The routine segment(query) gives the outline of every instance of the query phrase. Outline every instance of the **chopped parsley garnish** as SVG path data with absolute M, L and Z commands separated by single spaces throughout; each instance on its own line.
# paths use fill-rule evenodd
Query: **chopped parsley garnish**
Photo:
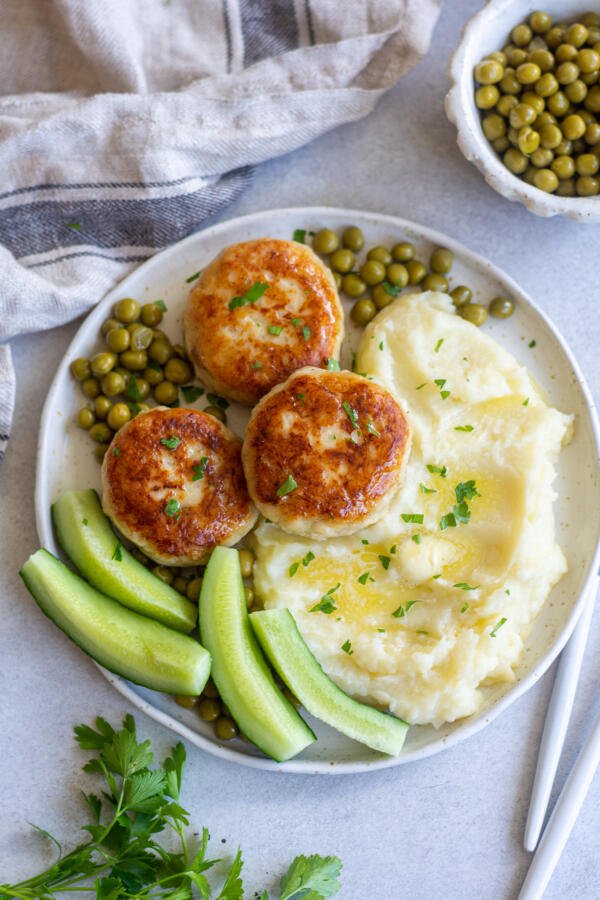
M 438 353 L 444 341 L 444 338 L 440 338 L 437 342 L 435 346 L 434 351 L 436 353 Z
M 301 319 L 297 317 L 296 317 L 292 319 L 292 324 L 295 328 L 296 327 L 301 324 Z
M 441 577 L 441 573 L 435 575 L 434 576 L 433 574 L 432 579 L 436 580 L 440 578 Z
M 187 403 L 191 403 L 195 402 L 198 398 L 204 394 L 204 389 L 193 385 L 188 385 L 181 388 L 184 398 Z
M 368 545 L 370 543 L 368 539 L 361 539 L 361 543 L 364 545 Z
M 80 232 L 81 230 L 81 223 L 72 222 L 70 223 L 66 223 L 66 227 L 74 231 Z
M 291 474 L 288 474 L 285 480 L 279 487 L 276 492 L 278 497 L 283 497 L 297 489 L 298 485 Z
M 310 563 L 312 561 L 315 559 L 315 554 L 310 551 L 303 557 L 302 562 L 303 567 L 307 567 Z
M 127 405 L 133 415 L 137 415 L 141 410 L 141 408 L 137 403 L 133 402 L 127 402 L 126 406 Z
M 463 483 L 458 483 L 455 488 L 455 495 L 458 503 L 466 499 L 468 500 L 480 495 L 476 488 L 476 483 L 472 479 Z
M 510 595 L 510 589 L 505 589 L 505 593 L 506 595 Z
M 377 429 L 371 422 L 368 422 L 366 426 L 366 430 L 375 437 L 380 438 L 381 436 L 380 432 Z
M 164 312 L 167 312 L 167 307 L 164 300 L 160 299 L 156 301 L 155 300 L 154 305 L 155 305 Z
M 341 585 L 339 582 L 332 588 L 331 588 L 322 596 L 320 601 L 313 607 L 308 612 L 314 612 L 318 611 L 328 614 L 338 609 L 335 603 L 335 600 L 332 595 L 336 592 Z
M 536 340 L 531 340 L 528 345 L 529 348 L 532 348 L 536 346 Z
M 166 504 L 164 508 L 165 514 L 169 517 L 177 517 L 180 513 L 181 508 L 181 504 L 176 498 L 171 498 Z
M 392 284 L 386 280 L 382 281 L 382 285 L 387 294 L 392 297 L 397 297 L 402 289 L 400 286 Z
M 440 475 L 440 477 L 445 478 L 447 474 L 447 467 L 445 466 L 440 467 L 430 464 L 426 465 L 427 470 L 431 473 Z
M 466 425 L 462 426 L 457 426 L 453 429 L 458 432 L 471 432 L 474 430 L 474 426 L 470 425 Z
M 142 396 L 139 390 L 137 380 L 134 374 L 131 374 L 130 380 L 126 390 L 126 395 L 132 400 L 138 403 L 142 401 Z
M 395 555 L 396 554 L 397 546 L 395 543 L 390 549 L 390 553 L 391 555 Z
M 357 411 L 346 401 L 343 401 L 342 406 L 351 423 L 354 428 L 359 428 L 358 415 Z
M 418 634 L 428 636 L 429 634 L 429 632 L 427 630 L 419 629 L 415 631 Z
M 208 465 L 208 456 L 202 456 L 199 464 L 193 465 L 193 474 L 192 481 L 194 482 L 203 479 Z
M 304 401 L 305 397 L 305 394 L 303 393 L 297 393 L 295 396 L 297 400 Z
M 522 406 L 528 406 L 530 397 L 527 397 L 523 402 Z
M 462 583 L 455 583 L 452 587 L 457 588 L 466 591 L 476 590 L 480 586 L 472 586 L 465 582 L 460 582 Z
M 353 652 L 350 640 L 346 640 L 342 646 L 341 647 L 342 651 L 349 655 L 353 655 Z
M 88 519 L 84 517 L 82 520 L 82 524 L 85 526 L 89 525 L 88 524 Z
M 111 558 L 114 560 L 121 562 L 122 560 L 122 550 L 123 548 L 121 543 L 117 541 L 117 543 Z
M 390 558 L 389 556 L 381 555 L 380 553 L 379 557 L 378 557 L 385 571 L 389 569 L 390 562 Z
M 186 279 L 186 283 L 190 283 L 196 280 L 201 274 L 201 270 L 198 271 L 194 273 Z
M 160 439 L 162 440 L 159 442 L 170 450 L 174 450 L 178 447 L 181 442 L 181 438 L 174 436 L 170 436 L 172 437 Z
M 447 381 L 448 380 L 444 379 L 440 378 L 441 379 L 435 379 L 434 382 L 440 389 L 444 387 Z
M 298 570 L 299 566 L 299 562 L 295 562 L 289 566 L 288 574 L 290 578 L 294 576 Z
M 229 402 L 224 398 L 218 395 L 211 393 L 207 393 L 207 399 L 209 404 L 217 406 L 225 411 L 229 406 Z
M 267 283 L 255 282 L 242 296 L 236 296 L 229 302 L 228 307 L 230 311 L 240 307 L 257 302 L 268 289 L 270 285 Z
M 119 448 L 115 446 L 113 449 L 113 455 L 114 457 L 118 457 L 120 454 L 120 450 Z
M 419 524 L 423 524 L 424 520 L 424 514 L 403 513 L 401 516 L 402 520 L 407 523 Z
M 383 351 L 384 347 L 384 343 L 382 340 L 379 344 L 379 350 L 382 351 Z
M 416 387 L 416 390 L 420 390 L 424 387 L 426 386 L 427 382 L 425 382 Z
M 332 358 L 328 358 L 327 363 L 327 371 L 340 371 L 339 363 L 336 359 Z
M 281 334 L 283 330 L 283 326 L 277 325 L 270 325 L 267 329 L 268 333 L 277 336 Z
M 309 340 L 311 336 L 311 331 L 310 327 L 305 325 L 302 329 L 303 337 L 305 341 L 309 341 Z
M 419 489 L 420 493 L 427 494 L 436 493 L 437 491 L 436 489 L 432 489 L 427 487 L 421 482 L 419 484 Z
M 377 628 L 377 632 L 382 633 L 386 633 L 386 629 L 384 628 Z
M 495 637 L 498 631 L 507 621 L 506 617 L 502 617 L 496 624 L 490 633 L 490 637 Z
M 468 602 L 465 602 L 461 608 L 460 611 L 460 613 L 464 613 L 465 612 L 469 609 L 469 605 Z
M 258 369 L 262 368 L 262 363 L 259 361 L 254 361 L 252 364 L 252 368 L 254 369 Z
M 449 527 L 456 527 L 456 521 L 455 517 L 453 513 L 450 513 L 443 516 L 440 520 L 440 525 L 439 523 L 440 530 L 444 530 Z
M 148 363 L 148 368 L 153 369 L 151 370 L 162 372 L 162 367 L 156 361 L 152 360 L 151 359 Z
M 411 540 L 416 544 L 420 544 L 422 539 L 420 534 L 416 534 L 412 535 Z
M 400 618 L 405 617 L 405 610 L 403 605 L 400 605 L 392 614 L 393 617 Z
M 375 580 L 371 578 L 369 571 L 365 571 L 367 572 L 362 573 L 357 579 L 360 584 L 365 585 L 369 579 L 373 581 Z
M 306 229 L 295 229 L 293 233 L 293 241 L 303 244 L 305 243 L 306 233 Z
M 457 522 L 461 524 L 467 524 L 470 519 L 471 513 L 467 503 L 464 500 L 453 507 L 453 513 L 455 517 Z
M 420 602 L 419 600 L 412 600 L 407 602 L 406 607 L 406 612 L 408 613 L 411 608 L 411 607 Z

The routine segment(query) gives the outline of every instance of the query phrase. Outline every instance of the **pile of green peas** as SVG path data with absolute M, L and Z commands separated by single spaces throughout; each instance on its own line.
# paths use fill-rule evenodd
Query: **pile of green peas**
M 174 405 L 178 403 L 180 386 L 187 385 L 192 380 L 193 372 L 184 347 L 171 342 L 165 332 L 158 328 L 164 317 L 164 305 L 161 301 L 140 305 L 134 298 L 123 298 L 114 304 L 111 317 L 107 318 L 100 328 L 107 348 L 88 358 L 76 358 L 71 364 L 71 372 L 89 403 L 79 409 L 76 418 L 77 425 L 88 432 L 97 445 L 95 452 L 96 457 L 100 463 L 115 433 L 134 416 L 151 408 L 148 402 L 151 398 L 159 405 Z M 225 423 L 226 415 L 221 407 L 210 405 L 204 411 Z
M 565 197 L 595 197 L 600 191 L 600 14 L 588 11 L 576 22 L 554 24 L 548 12 L 536 11 L 511 30 L 509 42 L 499 51 L 490 53 L 475 68 L 475 101 L 482 114 L 483 132 L 510 172 L 543 191 Z
M 367 250 L 365 260 L 358 266 L 357 256 L 364 248 L 365 240 L 362 230 L 356 226 L 348 226 L 340 236 L 330 228 L 322 228 L 313 235 L 312 246 L 319 255 L 327 257 L 338 289 L 355 301 L 350 313 L 352 321 L 359 326 L 365 326 L 374 318 L 378 311 L 389 305 L 404 288 L 420 286 L 422 290 L 449 293 L 459 315 L 478 327 L 486 321 L 488 313 L 497 318 L 508 318 L 513 312 L 514 306 L 510 298 L 495 297 L 487 307 L 473 301 L 473 291 L 466 285 L 451 286 L 448 279 L 453 263 L 452 250 L 437 246 L 431 253 L 427 264 L 416 257 L 416 248 L 410 241 L 397 242 L 390 248 L 378 245 Z

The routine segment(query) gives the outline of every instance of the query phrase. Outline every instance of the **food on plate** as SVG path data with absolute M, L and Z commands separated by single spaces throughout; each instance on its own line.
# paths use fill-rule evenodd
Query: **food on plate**
M 398 755 L 402 749 L 409 726 L 400 719 L 358 702 L 339 689 L 325 674 L 303 639 L 288 609 L 272 609 L 254 612 L 250 616 L 250 621 L 261 646 L 272 665 L 286 685 L 297 697 L 307 711 L 349 737 L 383 753 Z
M 337 359 L 343 337 L 343 312 L 331 272 L 310 248 L 296 241 L 263 238 L 228 246 L 204 269 L 193 286 L 184 318 L 184 329 L 186 345 L 197 376 L 204 385 L 225 397 L 251 405 L 297 369 L 307 365 L 322 366 Z
M 248 495 L 240 457 L 241 441 L 217 419 L 197 410 L 157 407 L 138 415 L 118 432 L 104 458 L 102 469 L 102 503 L 104 511 L 123 535 L 137 545 L 151 559 L 167 565 L 192 565 L 205 561 L 217 544 L 233 545 L 252 528 L 257 515 Z
M 355 532 L 382 517 L 389 507 L 400 485 L 410 448 L 410 428 L 404 411 L 390 391 L 366 377 L 347 371 L 331 371 L 307 367 L 296 372 L 259 402 L 252 412 L 243 444 L 242 458 L 250 495 L 261 513 L 285 531 L 321 539 Z
M 411 453 L 400 489 L 382 520 L 354 535 L 333 536 L 326 542 L 287 534 L 273 523 L 261 523 L 253 536 L 255 553 L 254 588 L 267 609 L 289 608 L 312 653 L 335 683 L 353 697 L 374 703 L 413 724 L 450 722 L 479 710 L 486 686 L 514 680 L 522 648 L 533 621 L 552 588 L 566 570 L 566 561 L 556 542 L 553 511 L 555 467 L 561 446 L 570 437 L 572 419 L 549 406 L 525 368 L 494 340 L 458 316 L 448 294 L 432 293 L 401 296 L 365 329 L 358 348 L 357 368 L 377 378 L 404 401 L 413 437 Z M 349 482 L 357 472 L 349 467 Z
M 553 23 L 549 14 L 538 10 L 512 29 L 508 42 L 501 50 L 489 54 L 474 68 L 475 102 L 482 113 L 482 130 L 510 172 L 541 190 L 564 197 L 595 196 L 600 192 L 599 166 L 600 162 L 600 16 L 593 12 L 582 15 L 578 21 Z
M 40 549 L 27 560 L 20 573 L 28 589 L 44 613 L 70 638 L 98 662 L 113 672 L 151 689 L 183 695 L 197 695 L 204 687 L 210 671 L 210 655 L 197 641 L 154 620 L 134 612 L 91 586 L 46 550 Z
M 155 619 L 176 630 L 189 633 L 197 622 L 197 606 L 186 599 L 169 585 L 146 569 L 123 545 L 115 534 L 102 510 L 98 496 L 93 489 L 64 492 L 52 506 L 52 518 L 59 544 L 84 577 L 99 590 L 135 611 Z
M 213 551 L 205 573 L 200 599 L 199 615 L 201 636 L 212 657 L 212 678 L 237 724 L 244 734 L 267 754 L 279 761 L 290 759 L 316 740 L 315 736 L 277 686 L 261 652 L 249 622 L 238 556 L 236 550 L 220 547 Z

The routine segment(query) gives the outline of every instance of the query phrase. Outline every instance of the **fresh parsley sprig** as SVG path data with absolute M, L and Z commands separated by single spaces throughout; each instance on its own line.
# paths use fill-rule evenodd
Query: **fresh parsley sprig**
M 98 716 L 93 727 L 82 725 L 75 728 L 75 737 L 81 748 L 93 752 L 93 757 L 84 767 L 84 771 L 101 775 L 106 783 L 100 796 L 94 793 L 83 794 L 92 820 L 82 828 L 90 837 L 63 857 L 60 842 L 44 829 L 33 826 L 58 847 L 59 859 L 45 871 L 15 885 L 0 884 L 0 900 L 52 900 L 58 893 L 78 891 L 95 892 L 96 900 L 189 900 L 199 896 L 206 900 L 242 900 L 244 889 L 241 875 L 243 860 L 239 849 L 217 894 L 205 874 L 222 860 L 208 858 L 209 831 L 203 827 L 200 837 L 192 843 L 186 835 L 190 815 L 179 803 L 186 754 L 183 744 L 178 743 L 159 767 L 153 767 L 154 756 L 150 741 L 137 742 L 135 719 L 127 714 L 120 730 L 116 730 L 106 721 Z M 338 893 L 341 862 L 336 856 L 297 856 L 281 881 L 279 900 L 297 900 L 301 897 L 324 900 Z M 167 850 L 159 841 L 159 836 L 173 831 L 177 838 L 176 850 Z M 270 900 L 266 890 L 260 894 L 260 900 Z

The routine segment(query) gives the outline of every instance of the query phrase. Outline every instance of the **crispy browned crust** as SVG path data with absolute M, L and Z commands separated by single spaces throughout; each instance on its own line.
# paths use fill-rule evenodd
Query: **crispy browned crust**
M 241 442 L 230 430 L 214 418 L 200 411 L 176 408 L 157 407 L 134 418 L 116 434 L 104 458 L 102 470 L 103 508 L 121 532 L 153 559 L 164 564 L 189 565 L 205 561 L 211 549 L 218 545 L 232 545 L 249 531 L 257 517 L 249 497 L 240 458 Z M 167 516 L 164 508 L 171 497 L 182 503 L 179 515 Z M 209 458 L 203 478 L 193 478 L 204 455 Z M 161 439 L 181 438 L 179 445 L 173 451 L 161 444 Z
M 250 494 L 261 513 L 288 531 L 314 537 L 324 537 L 353 532 L 381 517 L 385 512 L 400 482 L 410 445 L 410 429 L 405 414 L 396 400 L 386 389 L 367 379 L 349 372 L 332 372 L 310 368 L 298 371 L 259 402 L 252 413 L 245 437 L 242 457 Z M 278 498 L 277 491 L 291 474 L 298 487 L 290 493 Z M 344 403 L 357 413 L 359 428 L 354 427 Z M 319 443 L 325 432 L 328 436 L 324 445 Z M 368 431 L 369 422 L 379 436 Z
M 310 248 L 297 242 L 265 238 L 229 246 L 205 269 L 192 290 L 184 318 L 184 330 L 187 348 L 198 378 L 210 388 L 231 399 L 251 405 L 301 366 L 324 366 L 329 358 L 337 358 L 343 336 L 343 313 L 332 274 Z M 270 285 L 259 301 L 230 310 L 227 305 L 235 296 L 242 296 L 257 282 Z M 268 333 L 268 326 L 283 327 L 280 335 Z

